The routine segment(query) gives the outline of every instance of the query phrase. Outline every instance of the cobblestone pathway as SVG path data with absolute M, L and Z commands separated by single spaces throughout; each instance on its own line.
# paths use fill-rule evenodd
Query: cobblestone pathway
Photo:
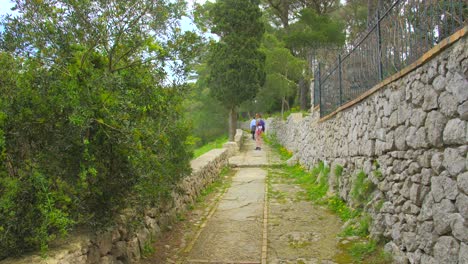
M 234 170 L 229 187 L 208 198 L 201 208 L 196 208 L 177 226 L 157 245 L 156 254 L 141 263 L 186 263 L 190 264 L 207 263 L 271 264 L 302 263 L 349 263 L 337 247 L 338 243 L 336 236 L 342 223 L 325 209 L 315 206 L 301 198 L 301 188 L 281 176 L 281 168 L 276 168 L 280 163 L 280 159 L 265 145 L 261 151 L 255 151 L 254 141 L 246 137 L 243 149 L 239 155 L 231 158 L 230 163 Z

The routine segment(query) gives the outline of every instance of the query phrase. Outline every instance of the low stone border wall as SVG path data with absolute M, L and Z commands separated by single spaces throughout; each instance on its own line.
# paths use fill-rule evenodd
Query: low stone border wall
M 228 159 L 233 153 L 229 148 L 212 150 L 191 161 L 192 173 L 180 182 L 172 193 L 170 201 L 159 208 L 151 208 L 145 211 L 143 219 L 137 219 L 136 212 L 131 209 L 124 210 L 117 218 L 115 227 L 96 234 L 87 234 L 71 235 L 66 244 L 52 249 L 48 253 L 48 257 L 44 259 L 37 255 L 26 256 L 20 259 L 8 259 L 0 262 L 2 264 L 29 264 L 33 263 L 56 264 L 116 264 L 133 263 L 139 260 L 145 247 L 151 246 L 151 242 L 159 236 L 164 229 L 176 220 L 176 216 L 185 212 L 188 205 L 193 204 L 200 193 L 205 187 L 215 181 L 223 167 L 228 164 Z M 236 136 L 237 151 L 242 143 L 242 131 L 238 130 Z M 136 222 L 140 223 L 136 229 L 131 224 Z
M 403 77 L 383 87 L 362 101 L 326 120 L 320 120 L 316 113 L 304 117 L 298 115 L 290 116 L 287 121 L 272 119 L 268 120 L 270 132 L 275 134 L 281 144 L 294 152 L 293 158 L 311 169 L 320 159 L 332 167 L 329 181 L 330 191 L 336 193 L 346 201 L 351 202 L 350 193 L 358 172 L 362 170 L 377 187 L 373 194 L 373 200 L 366 205 L 373 219 L 372 235 L 390 240 L 386 247 L 395 257 L 396 263 L 468 263 L 468 62 L 468 37 L 464 36 L 445 50 Z M 338 164 L 344 168 L 342 177 L 333 174 Z

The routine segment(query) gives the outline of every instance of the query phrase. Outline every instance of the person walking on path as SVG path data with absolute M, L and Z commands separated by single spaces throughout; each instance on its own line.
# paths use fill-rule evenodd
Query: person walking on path
M 250 127 L 252 136 L 252 139 L 255 140 L 256 123 L 258 121 L 254 118 L 256 117 L 253 117 L 250 123 Z
M 256 128 L 255 133 L 256 137 L 256 149 L 254 150 L 261 150 L 262 144 L 262 135 L 265 130 L 265 122 L 261 119 L 261 115 L 259 114 L 256 115 L 257 119 Z

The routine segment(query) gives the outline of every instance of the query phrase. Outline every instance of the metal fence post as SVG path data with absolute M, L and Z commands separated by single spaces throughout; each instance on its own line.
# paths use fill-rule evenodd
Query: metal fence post
M 340 107 L 343 103 L 343 95 L 342 78 L 342 63 L 341 54 L 339 54 L 338 57 L 338 65 L 339 89 L 339 105 Z
M 319 61 L 318 66 L 317 72 L 318 84 L 318 88 L 319 96 L 318 94 L 319 101 L 320 117 L 324 116 L 323 115 L 322 98 L 322 91 L 321 74 L 321 64 Z
M 383 79 L 382 53 L 382 47 L 381 28 L 381 19 L 380 10 L 377 10 L 377 26 L 376 31 L 377 29 L 378 47 L 378 72 L 380 81 L 384 80 Z

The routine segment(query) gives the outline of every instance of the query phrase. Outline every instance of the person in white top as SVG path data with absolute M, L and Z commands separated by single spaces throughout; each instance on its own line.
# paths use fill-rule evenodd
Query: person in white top
M 251 135 L 252 133 L 252 139 L 255 140 L 255 135 L 256 125 L 256 121 L 255 117 L 253 117 L 250 123 Z

